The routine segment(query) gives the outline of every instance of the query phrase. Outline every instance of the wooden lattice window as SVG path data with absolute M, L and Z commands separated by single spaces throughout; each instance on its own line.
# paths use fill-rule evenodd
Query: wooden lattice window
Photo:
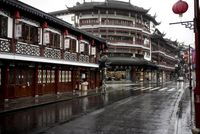
M 70 70 L 68 73 L 68 79 L 70 83 L 71 81 L 72 75 L 71 77 L 72 74 Z
M 68 73 L 69 75 L 68 71 L 65 71 L 65 82 L 68 82 Z
M 0 37 L 7 37 L 8 27 L 8 18 L 4 16 L 0 15 Z
M 70 39 L 70 45 L 71 51 L 75 53 L 76 51 L 76 40 L 74 39 Z
M 62 82 L 65 82 L 65 71 L 62 71 Z
M 19 36 L 19 40 L 24 42 L 36 44 L 38 43 L 38 37 L 39 39 L 38 32 L 38 28 L 36 27 L 22 22 L 21 26 L 22 24 L 22 34 L 20 38 Z
M 41 83 L 42 81 L 42 70 L 38 70 L 38 83 Z
M 87 44 L 85 44 L 85 45 L 84 49 L 85 47 L 84 54 L 87 55 L 89 54 L 89 45 Z
M 49 31 L 50 40 L 48 46 L 54 48 L 60 48 L 60 35 L 56 33 L 51 32 Z
M 61 71 L 60 69 L 59 74 L 59 82 L 71 82 L 71 71 L 63 70 Z
M 51 72 L 51 83 L 55 83 L 55 71 L 53 69 Z
M 23 85 L 27 84 L 29 85 L 33 82 L 33 78 L 32 73 L 33 75 L 33 70 L 29 70 L 19 67 L 20 68 L 12 69 L 12 71 L 10 73 L 10 79 L 9 77 L 10 81 L 10 84 L 14 83 L 17 84 L 25 84 Z M 11 79 L 15 78 L 14 79 L 14 80 Z
M 59 82 L 63 82 L 61 81 L 62 79 L 62 73 L 61 75 L 62 71 L 60 69 L 59 74 Z
M 46 70 L 43 70 L 43 83 L 46 83 Z
M 51 71 L 49 70 L 47 70 L 47 83 L 50 83 L 51 81 Z

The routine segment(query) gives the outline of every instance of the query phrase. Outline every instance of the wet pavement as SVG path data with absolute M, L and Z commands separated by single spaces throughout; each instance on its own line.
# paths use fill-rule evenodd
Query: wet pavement
M 175 83 L 170 83 L 165 85 L 157 85 L 153 84 L 147 85 L 130 85 L 108 86 L 106 94 L 101 94 L 64 101 L 59 102 L 39 107 L 35 107 L 21 111 L 17 111 L 4 114 L 0 114 L 0 134 L 18 134 L 29 133 L 70 134 L 109 134 L 121 134 L 128 133 L 126 134 L 134 133 L 155 134 L 162 133 L 171 134 L 177 128 L 174 124 L 176 123 L 176 114 L 178 102 L 177 101 L 180 96 L 181 90 L 187 85 L 178 85 Z M 188 101 L 184 101 L 186 112 L 188 110 L 187 105 Z M 179 123 L 176 124 L 181 127 Z M 187 116 L 189 114 L 185 112 Z

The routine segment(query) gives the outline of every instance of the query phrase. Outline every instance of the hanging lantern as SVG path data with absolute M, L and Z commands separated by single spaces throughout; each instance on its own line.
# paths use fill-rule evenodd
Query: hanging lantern
M 69 34 L 67 28 L 64 32 L 64 35 L 67 36 Z
M 91 43 L 92 47 L 94 44 L 94 40 L 92 40 Z
M 20 14 L 18 10 L 16 10 L 14 14 L 15 19 L 20 19 L 21 18 Z
M 42 28 L 48 28 L 48 25 L 46 21 L 42 24 Z
M 78 38 L 78 40 L 83 40 L 82 33 Z
M 188 6 L 187 2 L 181 0 L 177 1 L 173 6 L 172 9 L 175 14 L 179 14 L 179 15 L 181 18 L 183 13 L 184 13 L 188 10 Z
M 101 46 L 101 49 L 105 49 L 103 48 L 105 47 L 103 43 Z

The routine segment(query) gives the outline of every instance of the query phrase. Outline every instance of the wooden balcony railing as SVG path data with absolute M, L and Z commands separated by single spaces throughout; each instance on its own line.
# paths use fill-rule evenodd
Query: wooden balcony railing
M 0 38 L 0 52 L 6 52 L 10 53 L 11 49 L 10 50 L 11 46 L 11 41 L 7 39 L 4 39 Z
M 52 48 L 45 46 L 38 45 L 25 43 L 23 42 L 17 42 L 14 48 L 16 49 L 13 51 L 11 51 L 11 40 L 9 39 L 4 39 L 0 38 L 0 53 L 10 53 L 17 54 L 25 56 L 31 56 L 42 57 L 54 59 L 63 59 L 67 61 L 81 62 L 88 63 L 97 63 L 97 59 L 94 56 L 90 55 L 85 55 L 77 53 L 73 53 L 66 50 L 59 49 L 55 48 Z

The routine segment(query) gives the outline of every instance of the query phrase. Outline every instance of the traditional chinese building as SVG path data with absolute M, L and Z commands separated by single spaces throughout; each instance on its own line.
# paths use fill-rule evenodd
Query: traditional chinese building
M 66 10 L 63 10 L 50 13 L 60 18 L 64 18 L 68 14 L 73 14 L 72 19 L 75 26 L 83 30 L 91 33 L 100 37 L 104 39 L 108 42 L 108 50 L 103 53 L 108 56 L 108 60 L 110 64 L 111 68 L 108 69 L 108 75 L 109 79 L 123 80 L 122 79 L 136 81 L 151 80 L 150 73 L 157 68 L 151 61 L 151 34 L 155 30 L 155 26 L 159 24 L 155 19 L 155 18 L 148 14 L 148 10 L 133 5 L 129 2 L 125 2 L 112 0 L 105 0 L 105 2 L 91 2 L 77 3 L 77 5 Z
M 154 81 L 162 82 L 172 80 L 174 77 L 175 79 L 175 67 L 178 62 L 178 57 L 179 49 L 178 42 L 176 41 L 172 41 L 168 39 L 164 38 L 164 34 L 162 34 L 157 28 L 154 33 L 153 33 L 151 37 L 152 43 L 152 62 L 153 62 L 158 66 L 158 70 L 152 74 L 154 76 L 152 77 Z
M 105 41 L 101 39 L 74 27 L 70 24 L 64 21 L 28 5 L 16 0 L 1 0 L 0 3 L 0 100 L 6 100 L 16 98 L 31 96 L 35 96 L 47 94 L 58 94 L 62 92 L 71 92 L 75 89 L 80 88 L 80 83 L 82 79 L 86 79 L 89 82 L 88 89 L 94 89 L 100 86 L 101 82 L 98 61 L 100 56 L 101 48 L 105 47 Z

